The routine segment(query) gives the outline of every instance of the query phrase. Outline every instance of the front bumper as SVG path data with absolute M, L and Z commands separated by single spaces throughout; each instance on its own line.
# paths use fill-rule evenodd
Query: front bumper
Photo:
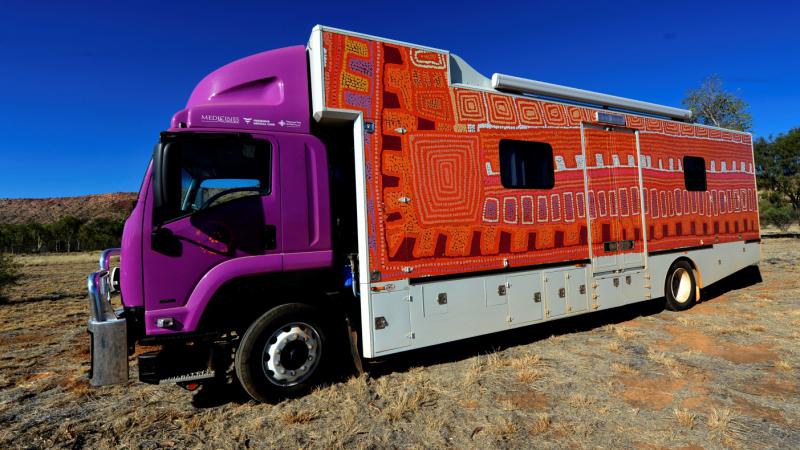
M 88 331 L 90 336 L 91 354 L 91 366 L 89 377 L 91 386 L 100 386 L 123 383 L 128 380 L 128 348 L 126 319 L 121 317 L 113 309 L 110 301 L 111 291 L 111 284 L 109 268 L 109 262 L 112 256 L 119 254 L 120 249 L 108 249 L 101 253 L 99 264 L 99 270 L 88 276 L 87 285 L 90 304 L 91 316 L 88 322 Z

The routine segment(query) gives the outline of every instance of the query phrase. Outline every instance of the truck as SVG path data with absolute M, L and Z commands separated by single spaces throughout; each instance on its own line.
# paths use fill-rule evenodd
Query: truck
M 130 356 L 136 354 L 140 382 L 177 383 L 190 389 L 235 378 L 253 399 L 264 401 L 303 393 L 321 381 L 331 369 L 403 352 L 644 301 L 661 301 L 670 310 L 686 310 L 700 300 L 701 289 L 760 260 L 760 236 L 752 136 L 747 133 L 691 123 L 692 111 L 496 73 L 488 78 L 448 51 L 316 25 L 306 45 L 267 51 L 226 64 L 200 81 L 155 146 L 134 207 L 125 225 L 120 248 L 102 252 L 99 270 L 87 277 L 90 303 L 91 385 L 100 386 L 128 381 Z M 113 308 L 111 298 L 119 291 L 122 308 Z

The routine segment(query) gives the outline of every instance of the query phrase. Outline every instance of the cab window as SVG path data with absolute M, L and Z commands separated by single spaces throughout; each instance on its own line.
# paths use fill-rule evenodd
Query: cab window
M 162 220 L 169 220 L 212 208 L 247 197 L 265 195 L 270 192 L 270 159 L 271 147 L 268 141 L 250 139 L 206 137 L 199 136 L 195 138 L 183 138 L 164 144 L 168 146 L 168 159 L 162 179 L 167 192 L 167 202 L 164 206 Z

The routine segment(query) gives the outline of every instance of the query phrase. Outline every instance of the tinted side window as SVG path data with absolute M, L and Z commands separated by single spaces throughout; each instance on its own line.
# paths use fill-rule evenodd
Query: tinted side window
M 499 145 L 500 151 L 500 172 L 502 185 L 506 188 L 531 189 L 551 189 L 554 185 L 554 175 L 553 152 L 552 148 L 548 143 L 511 140 L 501 140 Z
M 683 163 L 685 186 L 688 191 L 707 191 L 706 172 L 706 168 L 704 158 L 700 157 L 684 156 Z
M 210 208 L 245 197 L 264 195 L 270 193 L 271 150 L 269 142 L 260 140 L 210 137 L 184 137 L 168 143 L 168 161 L 163 179 L 169 194 L 169 199 L 162 213 L 162 220 L 168 220 Z

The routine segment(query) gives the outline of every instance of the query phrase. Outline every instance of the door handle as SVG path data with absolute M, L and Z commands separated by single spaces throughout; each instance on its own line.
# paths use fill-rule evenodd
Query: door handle
M 266 224 L 263 229 L 264 237 L 264 250 L 273 250 L 277 248 L 277 233 L 276 226 L 271 224 Z

